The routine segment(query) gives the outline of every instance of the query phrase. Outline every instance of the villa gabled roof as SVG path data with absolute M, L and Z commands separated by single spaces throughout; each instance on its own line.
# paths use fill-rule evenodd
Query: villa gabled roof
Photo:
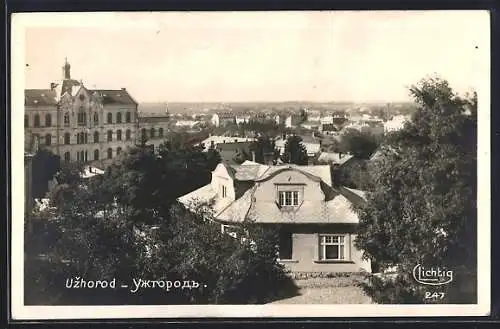
M 358 217 L 352 208 L 352 204 L 364 204 L 364 195 L 362 191 L 342 187 L 336 188 L 331 186 L 330 166 L 297 166 L 293 165 L 275 166 L 268 166 L 249 161 L 245 161 L 242 165 L 236 166 L 223 165 L 235 182 L 242 181 L 251 181 L 255 182 L 240 197 L 233 201 L 227 198 L 220 198 L 211 183 L 178 199 L 182 203 L 193 209 L 196 209 L 195 202 L 211 203 L 215 218 L 221 222 L 236 223 L 249 220 L 261 223 L 286 223 L 290 224 L 321 223 L 358 223 Z M 255 196 L 263 184 L 267 184 L 268 180 L 285 171 L 295 171 L 303 174 L 313 181 L 318 183 L 325 197 L 322 201 L 304 199 L 300 205 L 291 209 L 281 209 L 275 200 L 262 200 L 256 201 Z

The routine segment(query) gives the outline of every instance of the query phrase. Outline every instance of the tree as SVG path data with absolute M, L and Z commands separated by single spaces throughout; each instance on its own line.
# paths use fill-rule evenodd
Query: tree
M 368 161 L 370 160 L 357 159 L 353 159 L 351 164 L 347 164 L 342 166 L 335 172 L 336 176 L 334 179 L 336 179 L 338 184 L 352 188 L 363 190 L 370 190 L 373 186 L 369 170 L 370 167 Z
M 49 151 L 44 149 L 39 149 L 33 157 L 32 162 L 32 194 L 34 198 L 43 198 L 48 191 L 48 182 L 53 179 L 56 174 L 60 168 L 60 158 Z
M 464 302 L 465 293 L 458 294 L 461 284 L 475 279 L 469 275 L 476 273 L 476 227 L 477 223 L 476 206 L 476 176 L 477 96 L 462 98 L 454 94 L 447 82 L 439 78 L 428 78 L 411 87 L 410 91 L 419 107 L 413 115 L 410 123 L 402 130 L 391 134 L 382 148 L 383 155 L 377 160 L 372 174 L 374 189 L 367 193 L 367 206 L 357 208 L 360 218 L 359 233 L 355 243 L 382 269 L 394 265 L 398 266 L 398 279 L 389 289 L 393 295 L 390 299 L 395 302 L 404 295 L 407 302 L 413 298 L 420 299 L 424 286 L 418 285 L 412 277 L 412 269 L 418 264 L 451 269 L 455 272 L 453 284 L 446 286 L 448 295 L 441 301 Z M 388 289 L 387 285 L 377 283 L 379 295 L 381 289 Z M 475 291 L 466 297 L 475 299 Z
M 360 158 L 364 159 L 368 159 L 371 155 L 377 148 L 379 144 L 375 136 L 369 133 L 360 131 L 355 129 L 349 129 L 342 137 L 340 144 L 340 149 L 344 152 L 348 152 Z
M 195 178 L 196 182 L 187 180 L 196 171 L 205 170 L 204 175 L 211 172 L 205 152 L 184 147 L 175 150 L 165 144 L 159 157 L 147 148 L 132 149 L 110 167 L 104 175 L 86 180 L 70 179 L 64 182 L 64 193 L 59 193 L 60 202 L 56 202 L 50 221 L 38 222 L 54 225 L 36 225 L 34 231 L 26 234 L 27 249 L 25 287 L 27 304 L 53 303 L 58 304 L 188 304 L 229 303 L 233 304 L 264 303 L 281 292 L 284 285 L 290 287 L 291 282 L 276 259 L 276 241 L 272 232 L 237 224 L 238 239 L 221 234 L 220 227 L 206 207 L 200 204 L 195 212 L 188 211 L 175 201 L 183 184 L 203 183 Z M 176 285 L 167 293 L 162 289 L 142 289 L 137 293 L 130 293 L 130 289 L 69 289 L 65 287 L 66 279 L 78 278 L 88 280 L 117 280 L 116 285 L 127 284 L 133 289 L 133 279 L 157 280 L 183 283 L 196 281 L 197 288 L 181 289 Z M 51 296 L 56 296 L 53 300 L 46 300 Z
M 249 147 L 250 151 L 255 153 L 255 162 L 265 164 L 265 154 L 273 154 L 274 158 L 277 158 L 277 152 L 274 141 L 266 135 L 263 135 L 258 137 L 256 141 L 252 143 Z
M 302 137 L 295 135 L 291 135 L 287 140 L 285 144 L 284 151 L 281 157 L 281 160 L 286 163 L 291 163 L 299 165 L 308 165 L 308 159 L 307 150 L 305 146 L 302 141 Z

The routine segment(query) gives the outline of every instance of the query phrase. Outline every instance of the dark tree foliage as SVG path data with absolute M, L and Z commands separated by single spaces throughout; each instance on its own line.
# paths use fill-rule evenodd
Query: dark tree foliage
M 354 159 L 348 164 L 341 166 L 336 172 L 336 182 L 340 185 L 346 186 L 351 188 L 363 190 L 369 190 L 373 188 L 373 183 L 370 175 L 370 171 L 369 160 L 359 159 Z
M 413 267 L 418 265 L 446 267 L 454 271 L 456 278 L 445 301 L 464 302 L 452 294 L 458 287 L 471 279 L 470 275 L 476 272 L 477 251 L 476 230 L 477 223 L 476 188 L 477 99 L 475 95 L 466 99 L 456 96 L 446 81 L 436 78 L 429 78 L 412 87 L 410 91 L 419 107 L 403 130 L 391 134 L 382 148 L 383 155 L 379 157 L 372 173 L 374 189 L 367 194 L 367 206 L 358 209 L 360 219 L 359 234 L 356 241 L 358 247 L 365 250 L 366 255 L 378 264 L 382 269 L 395 264 L 399 267 L 400 280 L 406 280 L 404 291 L 419 291 L 416 281 L 408 278 Z
M 278 124 L 273 120 L 270 119 L 261 121 L 254 120 L 250 120 L 249 122 L 238 124 L 243 133 L 248 132 L 258 132 L 262 134 L 270 137 L 274 137 L 281 133 L 285 131 L 284 124 Z
M 276 241 L 271 231 L 244 224 L 237 228 L 239 239 L 221 233 L 220 224 L 215 223 L 210 212 L 202 205 L 197 206 L 195 212 L 188 211 L 176 202 L 177 197 L 208 183 L 211 173 L 218 161 L 216 152 L 202 152 L 200 149 L 164 143 L 158 155 L 145 146 L 132 149 L 116 160 L 103 175 L 87 179 L 81 179 L 77 168 L 68 168 L 59 174 L 62 183 L 51 192 L 51 208 L 35 214 L 32 229 L 25 234 L 25 300 L 27 304 L 77 305 L 94 304 L 149 304 L 264 303 L 286 291 L 293 291 L 293 286 L 276 259 Z M 132 294 L 133 278 L 146 280 L 197 281 L 201 286 L 197 289 L 142 289 Z M 77 278 L 88 280 L 116 280 L 117 288 L 126 283 L 130 289 L 67 289 L 65 280 Z
M 283 153 L 281 156 L 281 160 L 286 163 L 291 163 L 299 165 L 308 165 L 308 159 L 307 150 L 305 146 L 302 141 L 301 137 L 296 135 L 292 135 L 287 139 Z
M 265 164 L 265 154 L 272 154 L 274 158 L 277 158 L 277 152 L 274 140 L 266 135 L 263 135 L 258 137 L 256 141 L 252 143 L 249 147 L 250 151 L 255 153 L 255 162 Z
M 349 129 L 342 137 L 340 144 L 340 149 L 344 152 L 348 152 L 360 158 L 364 159 L 368 159 L 372 154 L 379 146 L 379 142 L 375 136 L 369 133 L 363 132 L 353 129 Z
M 32 194 L 34 198 L 43 198 L 48 191 L 48 182 L 53 179 L 55 174 L 58 172 L 60 165 L 60 158 L 49 151 L 44 149 L 40 149 L 35 154 L 32 159 Z

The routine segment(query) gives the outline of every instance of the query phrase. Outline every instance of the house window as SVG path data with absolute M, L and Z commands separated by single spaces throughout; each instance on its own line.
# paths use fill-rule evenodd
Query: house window
M 117 136 L 117 140 L 120 141 L 121 141 L 122 137 L 122 132 L 121 130 L 117 130 L 117 134 L 116 132 Z
M 155 138 L 155 128 L 151 128 L 150 131 L 150 138 Z
M 141 135 L 143 140 L 147 138 L 147 130 L 144 128 L 142 128 L 141 131 Z
M 107 141 L 112 141 L 112 137 L 113 133 L 112 130 L 108 130 L 107 133 Z
M 112 113 L 108 113 L 107 116 L 107 122 L 108 124 L 112 124 Z
M 131 114 L 130 112 L 126 112 L 126 123 L 130 123 L 131 121 Z
M 164 136 L 164 132 L 163 128 L 159 128 L 159 137 L 163 137 Z
M 292 238 L 292 234 L 289 232 L 280 232 L 279 249 L 279 259 L 282 260 L 291 260 L 292 258 L 292 245 L 293 247 Z
M 70 135 L 69 133 L 65 133 L 64 138 L 64 144 L 69 145 L 70 143 Z
M 122 148 L 120 147 L 118 147 L 116 151 L 116 153 L 117 155 L 121 154 Z
M 112 158 L 112 152 L 113 154 L 112 149 L 113 148 L 108 148 L 107 151 L 107 158 L 110 159 Z
M 77 118 L 77 122 L 79 126 L 82 126 L 86 124 L 86 113 L 84 112 L 79 112 Z
M 93 140 L 94 138 L 94 143 L 98 143 L 99 141 L 99 132 L 95 131 L 97 132 L 94 132 L 94 136 Z
M 48 133 L 45 137 L 45 144 L 47 145 L 51 145 L 51 137 L 53 137 L 49 134 Z
M 69 162 L 71 157 L 70 158 L 70 154 L 69 152 L 65 152 L 64 155 L 64 159 L 67 164 Z
M 68 112 L 67 111 L 64 115 L 64 124 L 65 126 L 69 126 L 70 124 L 70 117 Z
M 94 160 L 99 160 L 99 150 L 97 149 L 95 150 L 94 151 Z
M 94 112 L 93 120 L 95 125 L 98 125 L 99 121 L 99 117 L 97 111 L 95 114 Z
M 30 116 L 26 115 L 24 117 L 24 126 L 25 128 L 29 127 L 29 117 Z
M 131 132 L 128 128 L 128 130 L 126 130 L 126 140 L 130 140 L 131 138 Z
M 280 191 L 279 194 L 279 202 L 280 206 L 298 206 L 299 204 L 299 191 Z
M 222 184 L 221 189 L 222 198 L 226 198 L 227 196 L 227 187 L 223 185 Z
M 320 235 L 320 239 L 319 260 L 346 260 L 346 235 Z
M 52 119 L 51 114 L 46 114 L 45 119 L 45 126 L 47 127 L 51 127 L 52 125 Z
M 116 122 L 118 123 L 122 123 L 122 116 L 121 112 L 118 112 L 116 115 Z
M 39 126 L 40 128 L 40 116 L 39 114 L 35 114 L 34 119 L 34 127 L 38 128 Z

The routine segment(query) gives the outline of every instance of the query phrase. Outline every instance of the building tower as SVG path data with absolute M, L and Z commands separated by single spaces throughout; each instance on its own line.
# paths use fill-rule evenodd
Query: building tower
M 62 66 L 63 74 L 63 79 L 71 79 L 70 72 L 71 66 L 68 62 L 66 57 L 65 59 L 65 63 L 63 67 Z

